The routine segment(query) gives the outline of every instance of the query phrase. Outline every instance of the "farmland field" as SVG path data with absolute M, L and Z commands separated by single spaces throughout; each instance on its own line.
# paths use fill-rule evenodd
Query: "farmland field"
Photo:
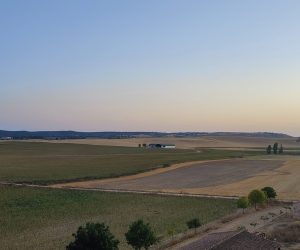
M 283 163 L 283 161 L 269 160 L 256 160 L 235 159 L 231 160 L 210 161 L 195 163 L 165 172 L 139 178 L 133 178 L 129 180 L 126 178 L 121 178 L 111 179 L 111 181 L 103 180 L 105 181 L 89 181 L 89 187 L 98 188 L 114 189 L 137 190 L 154 190 L 183 189 L 190 188 L 213 187 L 219 185 L 231 183 L 246 179 L 262 172 L 279 168 Z M 84 182 L 78 182 L 77 186 L 86 187 Z M 69 183 L 70 187 L 75 184 Z
M 144 191 L 182 193 L 207 195 L 230 196 L 245 196 L 253 189 L 259 189 L 265 186 L 271 186 L 275 188 L 280 199 L 295 200 L 300 200 L 300 157 L 291 155 L 269 156 L 252 156 L 241 159 L 233 159 L 197 162 L 198 163 L 185 163 L 176 165 L 164 169 L 151 171 L 147 173 L 124 177 L 101 180 L 93 180 L 89 181 L 60 184 L 58 186 L 82 188 L 91 188 Z
M 39 184 L 47 184 L 80 180 L 99 179 L 134 174 L 154 169 L 164 167 L 176 163 L 192 161 L 219 159 L 261 154 L 264 152 L 248 151 L 207 150 L 179 149 L 172 150 L 120 147 L 90 145 L 72 144 L 58 144 L 38 142 L 0 142 L 0 181 L 23 182 Z
M 273 138 L 239 136 L 203 136 L 199 137 L 163 137 L 153 138 L 149 137 L 141 138 L 117 139 L 78 139 L 56 140 L 51 140 L 47 142 L 60 144 L 63 143 L 81 144 L 94 145 L 119 146 L 130 147 L 136 147 L 140 144 L 161 143 L 176 144 L 176 147 L 182 149 L 209 148 L 261 148 L 265 149 L 269 144 L 273 145 L 275 141 L 283 145 L 287 148 L 300 148 L 300 142 L 297 142 L 297 138 Z M 37 141 L 45 141 L 43 140 L 34 140 Z
M 128 249 L 124 236 L 129 224 L 136 219 L 141 218 L 151 223 L 156 233 L 164 238 L 168 237 L 168 230 L 172 229 L 176 233 L 186 230 L 186 221 L 197 216 L 204 223 L 217 219 L 235 210 L 235 202 L 231 200 L 179 197 L 133 194 L 122 194 L 87 191 L 65 190 L 41 188 L 40 189 L 23 187 L 8 187 L 0 186 L 0 235 L 1 249 L 38 249 L 51 250 L 64 249 L 67 243 L 72 240 L 72 235 L 80 225 L 84 224 L 89 221 L 96 222 L 106 222 L 110 227 L 112 232 L 121 242 L 120 249 Z

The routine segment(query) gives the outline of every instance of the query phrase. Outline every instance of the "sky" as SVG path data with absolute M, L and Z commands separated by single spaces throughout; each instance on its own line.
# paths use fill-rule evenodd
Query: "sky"
M 153 0 L 149 1 L 133 0 L 53 0 L 31 1 L 0 0 L 0 129 L 15 130 L 68 130 L 91 131 L 163 131 L 167 132 L 188 131 L 242 131 L 249 132 L 260 131 L 281 132 L 300 136 L 300 0 L 255 0 L 251 1 L 229 0 Z

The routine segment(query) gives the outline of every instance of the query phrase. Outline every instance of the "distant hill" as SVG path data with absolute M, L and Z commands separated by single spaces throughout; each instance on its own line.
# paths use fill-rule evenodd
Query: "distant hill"
M 129 138 L 148 137 L 186 137 L 219 136 L 244 137 L 274 138 L 294 138 L 286 134 L 279 133 L 261 132 L 254 133 L 236 132 L 215 132 L 211 133 L 203 132 L 181 132 L 175 133 L 153 132 L 89 132 L 67 131 L 12 131 L 0 130 L 0 138 L 26 139 L 47 139 L 51 140 L 60 139 L 79 139 L 92 138 L 115 139 Z

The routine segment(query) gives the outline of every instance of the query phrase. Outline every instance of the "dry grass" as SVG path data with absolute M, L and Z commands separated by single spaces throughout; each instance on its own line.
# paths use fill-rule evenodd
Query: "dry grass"
M 283 199 L 293 199 L 300 200 L 300 157 L 290 157 L 286 161 L 283 166 L 277 169 L 260 173 L 253 177 L 240 181 L 234 183 L 205 188 L 199 188 L 180 190 L 188 193 L 208 194 L 215 195 L 230 195 L 243 196 L 248 194 L 250 190 L 257 188 L 261 188 L 265 186 L 270 186 L 274 187 L 278 194 L 278 198 Z

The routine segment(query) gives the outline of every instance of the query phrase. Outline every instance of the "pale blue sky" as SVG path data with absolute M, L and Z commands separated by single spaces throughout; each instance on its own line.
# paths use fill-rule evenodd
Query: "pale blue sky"
M 88 130 L 113 130 L 130 131 L 134 130 L 179 131 L 276 131 L 300 135 L 300 31 L 300 1 L 295 0 L 225 1 L 154 0 L 148 1 L 113 1 L 85 1 L 69 0 L 29 1 L 0 0 L 0 30 L 1 34 L 0 53 L 0 129 L 54 130 L 61 129 Z

